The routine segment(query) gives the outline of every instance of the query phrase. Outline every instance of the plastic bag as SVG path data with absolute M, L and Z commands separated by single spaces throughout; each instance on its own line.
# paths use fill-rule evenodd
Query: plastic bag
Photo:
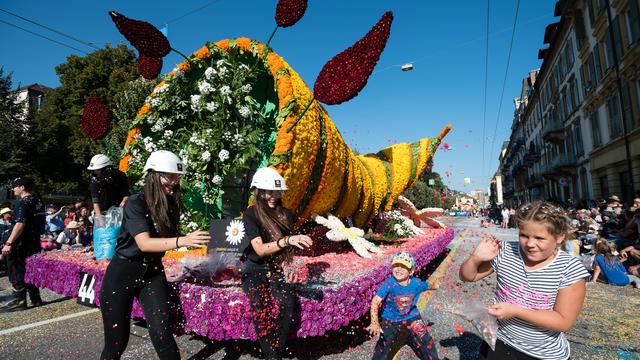
M 485 305 L 476 300 L 470 300 L 465 302 L 457 313 L 472 322 L 481 335 L 485 342 L 495 351 L 495 346 L 497 338 L 498 324 L 496 318 L 488 313 Z
M 111 259 L 115 253 L 116 241 L 121 227 L 123 215 L 123 209 L 118 207 L 110 207 L 101 220 L 96 219 L 94 222 L 93 241 L 94 253 L 96 260 Z
M 232 277 L 237 275 L 237 270 L 239 266 L 236 254 L 223 252 L 220 253 L 216 252 L 206 256 L 194 255 L 186 255 L 179 261 L 180 271 L 176 274 L 172 274 L 168 280 L 172 282 L 180 281 L 188 277 L 200 280 L 209 281 L 222 280 L 224 273 Z

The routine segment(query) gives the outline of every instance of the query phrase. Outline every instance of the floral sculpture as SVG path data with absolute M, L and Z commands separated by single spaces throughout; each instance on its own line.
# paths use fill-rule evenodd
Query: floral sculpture
M 448 124 L 436 138 L 425 138 L 413 143 L 399 143 L 373 154 L 357 155 L 352 152 L 322 105 L 314 100 L 314 95 L 296 72 L 275 52 L 266 50 L 263 44 L 247 38 L 238 38 L 207 44 L 165 76 L 150 95 L 132 123 L 119 167 L 135 180 L 141 178 L 143 162 L 148 153 L 159 147 L 175 151 L 187 159 L 189 170 L 183 181 L 187 203 L 200 205 L 190 207 L 193 212 L 184 220 L 195 227 L 198 223 L 205 224 L 209 221 L 202 214 L 209 210 L 209 217 L 222 214 L 222 182 L 229 181 L 246 185 L 248 166 L 272 166 L 284 176 L 290 189 L 284 193 L 283 204 L 297 215 L 300 222 L 311 217 L 311 213 L 324 214 L 330 213 L 342 218 L 353 218 L 356 226 L 363 227 L 382 210 L 390 210 L 397 197 L 418 179 L 419 175 L 432 165 L 432 158 L 442 139 L 451 128 Z M 232 82 L 223 76 L 241 76 L 244 82 Z M 306 111 L 300 107 L 313 100 L 313 105 Z
M 365 258 L 371 258 L 370 252 L 377 253 L 382 253 L 381 249 L 372 243 L 364 239 L 364 232 L 362 229 L 355 227 L 346 227 L 341 220 L 334 216 L 329 214 L 327 218 L 317 215 L 313 215 L 313 221 L 330 229 L 326 234 L 327 238 L 332 241 L 348 241 L 358 255 Z
M 418 210 L 412 202 L 408 199 L 403 196 L 398 196 L 398 206 L 401 213 L 405 216 L 411 219 L 416 226 L 421 226 L 421 221 L 432 227 L 437 228 L 446 228 L 446 225 L 432 217 L 440 216 L 444 214 L 444 210 L 441 208 L 426 208 Z

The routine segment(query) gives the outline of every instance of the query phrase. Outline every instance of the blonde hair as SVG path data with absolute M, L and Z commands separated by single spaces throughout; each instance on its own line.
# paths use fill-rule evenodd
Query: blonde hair
M 526 222 L 534 222 L 544 224 L 549 232 L 556 237 L 565 236 L 563 243 L 570 239 L 570 232 L 571 224 L 570 219 L 565 210 L 550 203 L 541 201 L 535 202 L 522 205 L 516 212 L 516 222 L 519 228 Z

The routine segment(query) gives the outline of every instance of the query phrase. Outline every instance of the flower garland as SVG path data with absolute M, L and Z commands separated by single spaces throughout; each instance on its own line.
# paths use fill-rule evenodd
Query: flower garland
M 353 215 L 355 218 L 355 225 L 360 228 L 365 228 L 365 226 L 369 221 L 371 217 L 370 216 L 373 206 L 374 200 L 374 190 L 373 177 L 365 165 L 362 159 L 362 156 L 356 156 L 356 164 L 359 168 L 362 175 L 362 193 L 359 204 L 356 211 Z
M 369 173 L 373 181 L 373 203 L 371 211 L 370 218 L 375 217 L 378 213 L 387 196 L 389 185 L 386 171 L 382 161 L 376 156 L 372 154 L 359 156 Z

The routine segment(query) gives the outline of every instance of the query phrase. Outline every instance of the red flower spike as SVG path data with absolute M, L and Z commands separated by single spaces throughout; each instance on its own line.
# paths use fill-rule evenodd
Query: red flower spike
M 93 140 L 99 140 L 105 137 L 108 132 L 111 119 L 110 111 L 99 96 L 93 93 L 87 100 L 84 107 L 81 125 L 82 132 L 87 137 Z
M 339 104 L 349 100 L 356 96 L 364 87 L 386 45 L 390 32 L 393 16 L 392 12 L 386 12 L 382 17 L 365 36 L 349 48 L 338 54 L 325 64 L 315 81 L 314 88 L 315 99 L 329 105 Z
M 288 27 L 293 25 L 300 20 L 303 16 L 306 10 L 307 6 L 307 0 L 279 0 L 276 7 L 276 12 L 275 19 L 278 26 L 283 27 Z
M 149 57 L 158 58 L 162 58 L 170 52 L 171 48 L 169 41 L 160 31 L 148 22 L 131 19 L 114 11 L 110 11 L 109 14 L 121 34 L 141 53 Z
M 156 79 L 160 72 L 162 68 L 163 62 L 162 58 L 156 58 L 150 57 L 140 53 L 138 59 L 138 71 L 141 76 L 148 80 L 152 80 Z

